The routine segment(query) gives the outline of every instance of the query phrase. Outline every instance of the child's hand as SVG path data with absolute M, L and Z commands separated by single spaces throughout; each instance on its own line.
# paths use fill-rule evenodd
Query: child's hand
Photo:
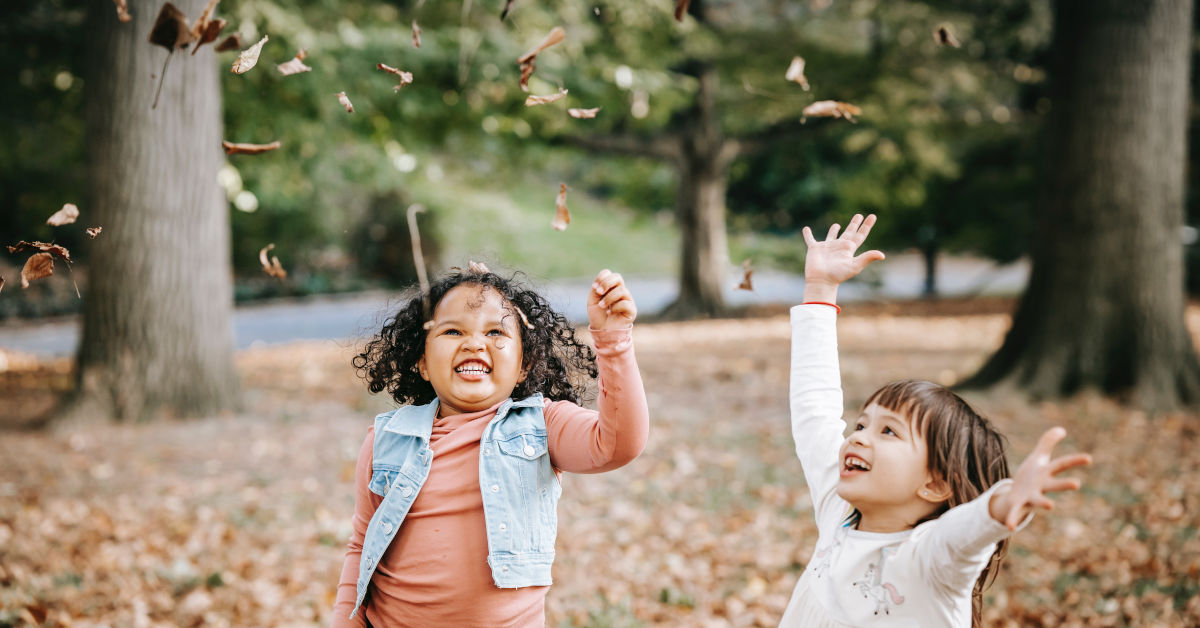
M 636 306 L 629 291 L 620 275 L 605 269 L 598 274 L 591 287 L 587 303 L 587 309 L 590 327 L 595 330 L 630 328 L 637 314 Z
M 847 225 L 845 231 L 838 236 L 840 226 L 836 223 L 832 225 L 825 240 L 819 241 L 815 239 L 809 227 L 804 227 L 803 235 L 808 248 L 805 263 L 805 301 L 819 301 L 835 303 L 838 284 L 858 275 L 870 262 L 884 259 L 884 254 L 877 250 L 871 250 L 855 256 L 855 252 L 863 243 L 876 221 L 874 213 L 865 218 L 860 214 L 856 214 Z
M 1083 452 L 1052 459 L 1052 449 L 1067 435 L 1062 427 L 1055 427 L 1042 434 L 1033 452 L 1021 463 L 1008 490 L 994 494 L 990 500 L 989 509 L 992 518 L 1006 525 L 1010 530 L 1014 530 L 1035 506 L 1049 511 L 1055 505 L 1044 493 L 1078 490 L 1082 484 L 1078 478 L 1056 478 L 1059 473 L 1078 466 L 1091 465 L 1091 456 Z

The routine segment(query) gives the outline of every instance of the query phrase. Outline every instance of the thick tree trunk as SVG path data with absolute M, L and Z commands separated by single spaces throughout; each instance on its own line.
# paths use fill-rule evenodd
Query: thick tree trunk
M 924 280 L 923 284 L 922 297 L 928 299 L 932 299 L 936 298 L 938 294 L 937 283 L 937 265 L 939 254 L 939 248 L 936 241 L 931 241 L 924 244 L 921 249 L 924 263 Z
M 127 419 L 143 418 L 160 409 L 183 416 L 211 413 L 236 405 L 236 378 L 232 363 L 230 241 L 227 207 L 216 179 L 221 162 L 221 106 L 217 64 L 211 44 L 192 56 L 190 49 L 173 52 L 156 110 L 151 108 L 167 51 L 146 41 L 161 3 L 154 0 L 131 0 L 129 23 L 118 23 L 112 3 L 94 2 L 89 20 L 91 66 L 86 79 L 90 194 L 90 207 L 84 208 L 86 222 L 104 227 L 93 243 L 88 285 L 84 299 L 83 334 L 78 356 L 79 386 L 73 413 Z M 193 20 L 205 6 L 205 0 L 175 0 L 176 5 Z
M 1034 243 L 1031 280 L 1003 346 L 966 385 L 1014 382 L 1037 396 L 1056 397 L 1089 387 L 1125 397 L 1150 409 L 1168 409 L 1200 400 L 1200 363 L 1184 322 L 1183 248 L 1179 231 L 1183 222 L 1184 167 L 1192 13 L 1192 0 L 1129 2 L 1125 0 L 1060 0 L 1056 5 L 1054 38 L 1055 62 L 1051 69 L 1053 109 L 1048 124 L 1039 239 Z

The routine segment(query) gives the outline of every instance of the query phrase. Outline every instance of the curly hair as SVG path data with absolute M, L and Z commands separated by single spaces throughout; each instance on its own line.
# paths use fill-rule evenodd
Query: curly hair
M 507 279 L 489 271 L 457 269 L 431 285 L 427 295 L 417 294 L 401 307 L 351 361 L 373 394 L 385 391 L 399 404 L 426 404 L 437 396 L 430 382 L 421 377 L 418 364 L 424 354 L 427 332 L 425 323 L 447 293 L 461 285 L 474 285 L 493 290 L 503 296 L 513 313 L 530 324 L 518 324 L 522 346 L 522 363 L 526 371 L 526 378 L 516 386 L 511 396 L 518 400 L 539 392 L 551 400 L 581 401 L 586 389 L 582 376 L 595 379 L 598 375 L 593 348 L 577 339 L 574 327 L 541 296 L 512 277 Z

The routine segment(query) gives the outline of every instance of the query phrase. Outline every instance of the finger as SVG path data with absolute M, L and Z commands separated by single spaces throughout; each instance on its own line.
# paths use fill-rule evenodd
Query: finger
M 1065 429 L 1061 427 L 1054 427 L 1042 434 L 1035 448 L 1034 453 L 1048 457 L 1054 448 L 1066 435 Z
M 1090 465 L 1092 461 L 1091 456 L 1085 453 L 1077 453 L 1057 458 L 1051 461 L 1049 465 L 1049 470 L 1050 474 L 1055 475 L 1072 468 Z
M 863 216 L 860 214 L 855 214 L 848 223 L 842 235 L 843 238 L 853 240 L 857 237 L 857 232 L 859 227 L 863 221 Z
M 595 295 L 601 295 L 606 291 L 602 289 L 602 281 L 612 274 L 609 269 L 602 269 L 597 275 L 592 284 L 592 293 Z
M 1005 526 L 1011 530 L 1016 530 L 1022 519 L 1024 514 L 1022 506 L 1018 505 L 1014 505 L 1009 511 L 1005 519 Z
M 1031 505 L 1048 511 L 1054 509 L 1054 502 L 1044 496 L 1040 495 L 1029 501 Z
M 632 298 L 625 297 L 613 304 L 610 309 L 610 316 L 615 316 L 627 318 L 631 322 L 636 319 L 637 311 L 636 306 Z
M 599 306 L 607 308 L 611 307 L 621 299 L 633 299 L 627 288 L 623 285 L 617 285 L 608 291 L 604 296 L 599 299 Z
M 840 227 L 839 223 L 833 223 L 830 227 L 826 237 L 826 241 L 833 240 L 837 238 Z
M 1075 478 L 1064 478 L 1051 480 L 1044 483 L 1042 489 L 1043 493 L 1051 493 L 1078 490 L 1081 486 L 1081 481 Z
M 599 295 L 604 296 L 616 289 L 620 288 L 624 288 L 623 279 L 621 275 L 616 273 L 610 273 L 602 279 L 598 279 L 596 283 L 600 285 L 596 292 Z
M 855 257 L 853 261 L 857 264 L 860 269 L 865 267 L 870 263 L 874 261 L 879 261 L 885 259 L 884 254 L 880 251 L 876 250 L 872 250 L 863 253 Z
M 806 245 L 811 248 L 813 246 L 817 244 L 817 242 L 812 233 L 811 229 L 807 226 L 803 227 L 802 232 Z

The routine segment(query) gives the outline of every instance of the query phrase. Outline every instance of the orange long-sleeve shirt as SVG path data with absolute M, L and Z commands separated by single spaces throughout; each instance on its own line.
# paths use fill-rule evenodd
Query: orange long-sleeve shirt
M 544 601 L 549 587 L 496 588 L 487 561 L 488 549 L 479 479 L 479 444 L 484 430 L 500 404 L 486 410 L 436 419 L 430 442 L 433 454 L 429 476 L 373 575 L 366 601 L 352 620 L 348 616 L 354 605 L 362 546 L 368 524 L 383 498 L 367 488 L 372 472 L 374 428 L 369 428 L 359 455 L 355 476 L 356 494 L 353 530 L 339 583 L 332 623 L 333 628 L 370 625 L 380 628 L 408 626 L 517 627 L 544 626 Z M 633 460 L 645 447 L 649 423 L 647 402 L 634 355 L 631 330 L 592 330 L 599 373 L 598 412 L 563 400 L 545 403 L 549 454 L 554 468 L 577 473 L 595 473 L 615 469 Z

